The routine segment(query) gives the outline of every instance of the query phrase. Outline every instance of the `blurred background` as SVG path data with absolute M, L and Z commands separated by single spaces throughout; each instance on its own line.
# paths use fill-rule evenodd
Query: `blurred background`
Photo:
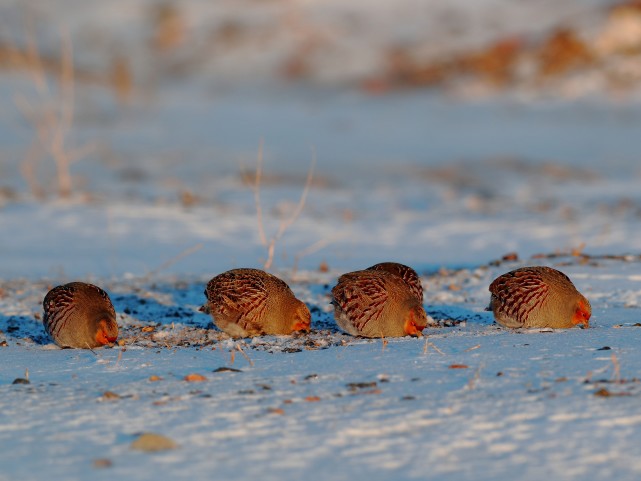
M 620 253 L 641 249 L 641 175 L 641 3 L 597 0 L 411 0 L 379 1 L 225 0 L 37 1 L 7 0 L 0 2 L 0 181 L 1 275 L 143 275 L 158 271 L 199 272 L 256 264 L 312 268 L 322 265 L 356 267 L 387 257 L 427 267 L 482 262 L 516 251 L 525 256 L 542 251 Z M 263 169 L 257 185 L 256 167 Z

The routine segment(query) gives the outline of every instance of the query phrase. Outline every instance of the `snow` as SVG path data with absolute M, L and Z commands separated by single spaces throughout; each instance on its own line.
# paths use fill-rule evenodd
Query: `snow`
M 76 479 L 124 476 L 131 479 L 230 477 L 341 479 L 365 476 L 377 479 L 502 479 L 507 477 L 581 479 L 593 476 L 635 480 L 641 469 L 637 439 L 641 425 L 636 399 L 641 392 L 636 330 L 641 317 L 637 307 L 626 306 L 628 296 L 641 297 L 638 260 L 593 260 L 585 265 L 573 258 L 560 258 L 551 265 L 561 264 L 595 306 L 591 329 L 506 331 L 491 323 L 491 313 L 484 311 L 489 280 L 517 263 L 423 274 L 427 309 L 444 327 L 425 330 L 425 339 L 363 340 L 340 333 L 330 319 L 327 282 L 336 275 L 307 272 L 307 280 L 291 283 L 296 293 L 312 307 L 315 331 L 308 336 L 232 341 L 210 327 L 208 318 L 195 310 L 202 299 L 202 283 L 167 279 L 156 281 L 120 279 L 107 284 L 119 315 L 124 345 L 92 351 L 56 349 L 47 340 L 40 324 L 32 319 L 47 283 L 5 282 L 1 325 L 8 346 L 1 348 L 4 362 L 0 371 L 3 458 L 10 460 L 1 479 L 41 479 L 43 475 Z M 154 432 L 170 437 L 180 448 L 150 455 L 129 449 L 137 433 Z M 205 382 L 187 382 L 182 379 L 193 372 L 207 377 Z M 28 369 L 30 385 L 10 384 Z M 108 458 L 113 464 L 108 469 L 93 468 L 94 461 Z M 226 365 L 242 372 L 212 372 Z M 23 307 L 10 312 L 6 303 Z M 144 332 L 142 326 L 154 326 L 156 331 Z M 610 397 L 595 395 L 604 388 Z M 104 397 L 109 390 L 119 397 Z
M 69 151 L 86 144 L 94 147 L 71 165 L 74 187 L 71 198 L 57 199 L 53 159 L 38 159 L 34 177 L 43 193 L 32 192 L 24 176 L 25 157 L 37 132 L 13 101 L 22 94 L 44 109 L 27 71 L 0 71 L 0 116 L 0 481 L 55 479 L 360 479 L 519 480 L 640 479 L 641 355 L 637 349 L 641 310 L 641 149 L 637 140 L 641 106 L 637 91 L 615 99 L 607 91 L 581 98 L 559 91 L 510 91 L 474 100 L 451 91 L 413 90 L 371 95 L 354 87 L 354 81 L 378 70 L 384 50 L 398 42 L 455 52 L 513 32 L 538 35 L 571 17 L 576 24 L 598 25 L 606 2 L 429 1 L 367 2 L 176 2 L 192 37 L 165 55 L 151 50 L 153 1 L 139 0 L 127 4 L 61 0 L 36 5 L 36 26 L 44 54 L 56 56 L 61 26 L 70 29 L 78 68 L 101 72 L 118 51 L 129 54 L 136 81 L 131 99 L 121 105 L 108 85 L 77 81 L 74 122 L 64 141 Z M 261 203 L 265 235 L 270 239 L 296 207 L 313 157 L 317 159 L 312 183 L 301 214 L 276 242 L 273 272 L 286 280 L 313 313 L 311 334 L 230 341 L 199 309 L 207 280 L 234 267 L 260 267 L 269 254 L 260 236 L 253 181 L 260 142 L 264 147 Z M 424 339 L 357 339 L 337 330 L 329 293 L 340 274 L 387 260 L 411 264 L 423 278 L 426 310 L 441 327 L 426 329 Z M 491 280 L 510 269 L 531 264 L 551 265 L 566 272 L 593 305 L 591 328 L 562 331 L 501 329 L 486 310 Z M 93 351 L 57 349 L 46 335 L 41 322 L 43 297 L 52 286 L 73 280 L 91 281 L 108 290 L 118 315 L 121 344 Z M 310 81 L 284 82 L 279 69 L 309 34 L 324 46 L 313 53 Z M 131 449 L 132 442 L 145 431 L 166 436 L 179 447 L 153 454 Z M 202 57 L 211 33 L 227 25 L 239 27 L 240 41 Z M 1 31 L 3 41 L 22 38 L 20 2 L 6 1 L 0 10 L 11 25 Z M 206 377 L 202 383 L 184 380 L 191 373 Z M 502 260 L 514 251 L 519 260 Z M 28 376 L 29 384 L 12 384 Z

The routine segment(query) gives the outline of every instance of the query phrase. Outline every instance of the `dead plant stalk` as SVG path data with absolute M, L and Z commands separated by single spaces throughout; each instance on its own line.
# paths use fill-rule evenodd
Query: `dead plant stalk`
M 236 348 L 246 360 L 252 368 L 255 365 L 251 359 L 242 348 L 240 344 L 236 343 Z
M 295 276 L 297 272 L 299 263 L 302 258 L 306 256 L 314 253 L 322 249 L 334 241 L 338 237 L 321 239 L 320 239 L 304 249 L 295 254 L 294 259 L 294 265 L 292 271 L 292 277 L 296 277 Z
M 613 374 L 614 380 L 617 384 L 621 382 L 621 378 L 620 363 L 616 354 L 612 353 L 611 357 L 611 361 L 613 366 Z
M 72 42 L 68 31 L 61 31 L 61 53 L 58 94 L 54 95 L 49 87 L 34 33 L 31 29 L 27 29 L 27 59 L 32 82 L 38 96 L 36 105 L 29 101 L 26 96 L 18 94 L 14 96 L 16 105 L 27 121 L 31 123 L 35 132 L 34 138 L 21 165 L 21 171 L 35 196 L 39 196 L 42 191 L 36 177 L 36 162 L 45 155 L 50 156 L 55 162 L 58 193 L 61 198 L 71 197 L 73 187 L 70 167 L 72 163 L 86 155 L 95 148 L 91 143 L 71 150 L 67 146 L 67 140 L 73 125 L 75 108 L 75 89 Z
M 172 258 L 171 258 L 164 262 L 155 269 L 149 272 L 144 278 L 145 281 L 149 281 L 150 279 L 161 271 L 166 269 L 170 267 L 174 264 L 182 259 L 191 255 L 197 252 L 204 247 L 204 243 L 199 243 L 195 245 L 184 250 Z M 172 324 L 172 330 L 173 328 L 173 322 Z
M 300 215 L 305 205 L 307 196 L 311 186 L 316 160 L 316 155 L 314 149 L 310 167 L 308 171 L 305 184 L 297 205 L 289 217 L 281 219 L 279 227 L 275 234 L 268 240 L 265 232 L 260 194 L 263 166 L 263 141 L 261 140 L 259 147 L 254 188 L 254 197 L 256 206 L 257 220 L 261 244 L 267 248 L 267 258 L 263 265 L 264 270 L 270 269 L 273 264 L 274 254 L 276 244 L 283 236 Z

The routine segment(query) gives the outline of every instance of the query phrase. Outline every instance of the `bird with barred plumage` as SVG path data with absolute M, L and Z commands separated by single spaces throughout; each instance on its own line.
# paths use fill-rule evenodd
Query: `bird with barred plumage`
M 423 330 L 430 322 L 422 304 L 423 294 L 419 277 L 413 269 L 398 263 L 381 263 L 364 270 L 347 273 L 342 275 L 332 290 L 336 321 L 340 328 L 351 335 L 367 337 L 383 337 L 420 336 Z
M 382 262 L 367 268 L 367 270 L 387 271 L 400 277 L 406 284 L 422 305 L 424 299 L 423 288 L 420 278 L 414 269 L 404 264 L 393 262 Z
M 116 342 L 118 335 L 118 327 L 115 310 L 107 293 L 102 289 L 92 284 L 80 282 L 74 282 L 58 286 L 50 290 L 46 295 L 43 302 L 44 315 L 43 322 L 46 331 L 57 345 L 64 348 L 93 348 L 102 346 Z
M 560 271 L 549 267 L 537 266 L 516 269 L 500 276 L 493 281 L 490 286 L 491 298 L 489 309 L 493 311 L 496 321 L 503 326 L 511 328 L 570 328 L 580 325 L 588 329 L 591 315 L 591 307 L 589 302 L 576 288 L 570 279 Z
M 199 310 L 211 315 L 217 327 L 231 336 L 237 338 L 265 335 L 284 335 L 299 331 L 310 331 L 311 315 L 307 306 L 297 298 L 286 283 L 277 277 L 262 270 L 246 268 L 239 268 L 222 273 L 210 280 L 205 290 L 207 301 Z

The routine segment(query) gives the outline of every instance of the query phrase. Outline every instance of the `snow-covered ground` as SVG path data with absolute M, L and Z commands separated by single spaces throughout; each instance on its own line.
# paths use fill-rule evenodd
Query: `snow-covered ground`
M 535 36 L 566 22 L 598 30 L 606 2 L 413 1 L 383 2 L 174 2 L 174 12 L 154 1 L 88 2 L 59 0 L 34 4 L 31 12 L 51 90 L 39 90 L 32 66 L 0 70 L 0 391 L 0 481 L 55 479 L 441 479 L 445 480 L 640 479 L 641 356 L 637 348 L 641 322 L 641 103 L 635 89 L 618 98 L 605 91 L 578 99 L 564 91 L 514 89 L 474 100 L 450 90 L 417 90 L 370 93 L 353 82 L 376 71 L 384 61 L 381 52 L 397 43 L 456 51 L 514 33 Z M 296 209 L 312 159 L 316 159 L 312 181 L 301 213 L 276 242 L 272 271 L 285 279 L 312 310 L 312 334 L 230 341 L 199 311 L 207 279 L 231 267 L 261 267 L 269 252 L 261 240 L 254 177 L 260 144 L 263 154 L 259 204 L 268 241 Z M 364 340 L 341 334 L 333 320 L 329 292 L 340 273 L 390 259 L 416 267 L 424 282 L 426 311 L 441 323 L 422 339 Z M 527 263 L 553 265 L 567 273 L 594 306 L 591 328 L 563 331 L 507 331 L 492 324 L 487 287 L 498 274 Z M 110 292 L 121 327 L 120 345 L 94 351 L 56 349 L 41 325 L 41 302 L 50 287 L 73 280 L 90 280 Z M 60 200 L 45 127 L 66 125 L 64 116 L 52 124 L 46 120 L 70 104 L 69 92 L 58 92 L 54 79 L 65 29 L 71 34 L 76 72 L 72 122 L 62 131 L 66 155 L 82 152 L 71 166 L 72 196 Z M 7 1 L 0 4 L 0 61 L 8 40 L 26 43 L 22 2 Z M 134 86 L 111 86 L 100 77 L 119 54 L 129 59 Z M 139 452 L 131 444 L 144 431 L 167 436 L 179 447 L 159 453 Z M 309 53 L 308 73 L 284 82 L 283 65 Z M 185 381 L 189 374 L 203 375 L 204 382 Z M 520 260 L 500 260 L 515 251 Z M 11 384 L 27 376 L 30 384 Z
M 555 332 L 538 330 L 509 332 L 492 325 L 491 314 L 483 310 L 488 300 L 487 286 L 493 277 L 517 264 L 423 274 L 427 309 L 444 327 L 427 330 L 425 339 L 361 340 L 339 333 L 330 318 L 328 288 L 336 273 L 306 273 L 304 280 L 292 282 L 293 290 L 312 307 L 314 331 L 298 338 L 270 337 L 232 342 L 210 328 L 209 319 L 195 310 L 202 300 L 202 282 L 167 279 L 152 283 L 138 279 L 107 282 L 123 329 L 121 346 L 92 351 L 55 349 L 46 339 L 40 323 L 34 320 L 46 283 L 4 282 L 0 326 L 8 345 L 1 348 L 0 389 L 2 480 L 114 478 L 239 479 L 486 479 L 638 479 L 641 469 L 637 439 L 641 430 L 638 336 L 641 293 L 640 259 L 554 258 L 543 261 L 563 268 L 595 305 L 591 328 Z M 149 455 L 129 447 L 142 431 L 168 436 L 179 448 Z M 201 383 L 183 380 L 190 373 L 206 377 Z M 23 378 L 27 368 L 30 384 L 11 384 L 14 378 Z M 232 367 L 242 372 L 215 372 L 219 367 Z

